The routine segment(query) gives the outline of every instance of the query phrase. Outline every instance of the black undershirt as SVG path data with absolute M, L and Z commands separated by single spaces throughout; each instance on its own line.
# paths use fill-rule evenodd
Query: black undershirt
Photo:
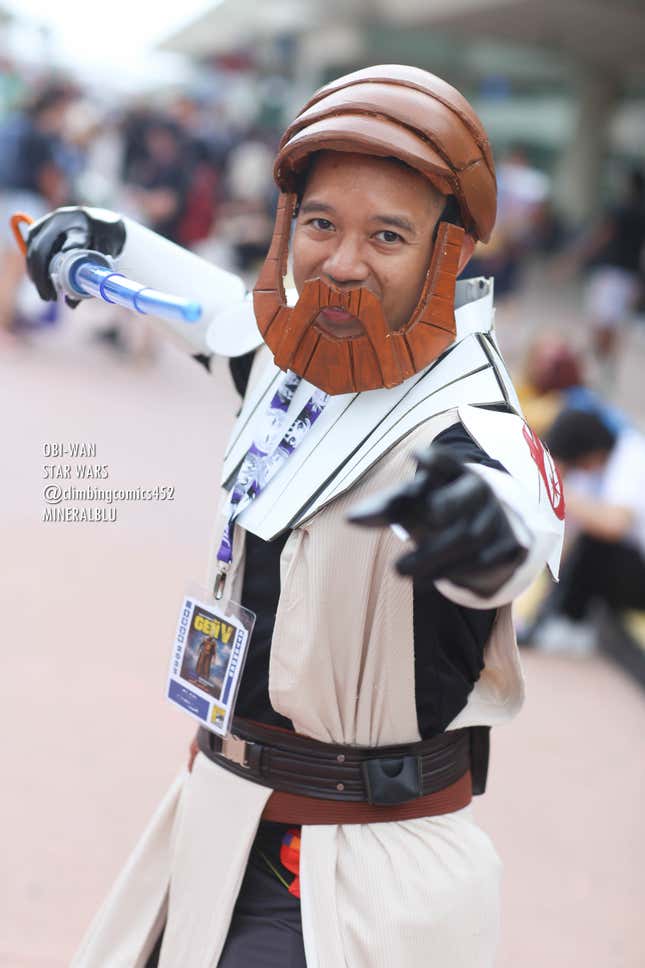
M 415 694 L 419 732 L 424 740 L 442 732 L 463 707 L 483 668 L 483 651 L 495 619 L 496 609 L 470 609 L 449 601 L 431 583 L 415 581 L 413 585 L 413 618 L 415 661 Z M 286 532 L 268 543 L 248 532 L 246 536 L 246 558 L 242 597 L 243 604 L 257 615 L 236 704 L 237 715 L 270 725 L 293 729 L 292 722 L 275 711 L 271 705 L 268 690 L 270 648 L 280 592 L 280 555 L 290 533 Z M 461 424 L 455 424 L 437 436 L 435 443 L 448 447 L 459 459 L 504 470 L 500 463 L 491 459 L 471 438 Z M 235 373 L 238 391 L 246 380 L 239 380 L 239 371 Z
M 255 613 L 256 619 L 236 703 L 236 715 L 271 725 L 293 729 L 292 722 L 275 711 L 270 703 L 268 687 L 269 675 L 269 655 L 280 590 L 280 556 L 290 532 L 285 533 L 272 541 L 266 542 L 247 531 L 246 536 L 246 557 L 243 587 L 241 600 L 245 607 Z

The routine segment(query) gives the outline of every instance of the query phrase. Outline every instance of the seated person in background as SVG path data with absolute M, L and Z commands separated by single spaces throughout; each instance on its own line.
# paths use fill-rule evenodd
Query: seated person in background
M 587 385 L 584 363 L 580 354 L 569 341 L 553 330 L 540 333 L 529 345 L 522 371 L 520 382 L 516 386 L 526 421 L 538 436 L 543 436 L 559 414 L 566 410 L 586 411 L 597 414 L 612 431 L 620 432 L 628 426 L 629 422 L 624 414 Z
M 567 523 L 575 527 L 578 533 L 563 564 L 559 584 L 549 598 L 533 631 L 533 643 L 551 651 L 587 652 L 595 645 L 595 633 L 588 621 L 589 606 L 595 602 L 603 602 L 612 609 L 645 609 L 645 437 L 633 429 L 612 432 L 596 414 L 572 409 L 559 414 L 544 438 L 560 470 L 566 477 Z

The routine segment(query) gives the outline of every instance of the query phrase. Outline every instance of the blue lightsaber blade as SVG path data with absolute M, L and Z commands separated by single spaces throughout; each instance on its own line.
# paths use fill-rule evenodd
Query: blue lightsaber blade
M 72 298 L 99 298 L 106 302 L 119 305 L 141 314 L 152 315 L 173 321 L 192 323 L 199 321 L 202 314 L 202 306 L 195 301 L 156 290 L 127 278 L 112 267 L 108 258 L 88 250 L 77 250 L 56 256 L 52 266 L 51 274 L 60 290 Z

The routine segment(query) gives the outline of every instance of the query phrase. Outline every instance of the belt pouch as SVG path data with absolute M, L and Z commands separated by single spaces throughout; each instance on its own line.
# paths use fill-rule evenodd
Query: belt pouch
M 371 758 L 362 762 L 361 767 L 367 793 L 367 799 L 370 804 L 399 804 L 420 797 L 422 793 L 421 760 L 420 756 L 404 756 L 393 758 Z

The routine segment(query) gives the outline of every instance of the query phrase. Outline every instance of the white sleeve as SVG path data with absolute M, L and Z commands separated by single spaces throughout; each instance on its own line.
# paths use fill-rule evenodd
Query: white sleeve
M 498 498 L 519 542 L 529 552 L 525 560 L 494 595 L 486 598 L 444 579 L 437 581 L 435 585 L 444 596 L 458 604 L 473 608 L 495 608 L 510 602 L 527 588 L 547 563 L 553 577 L 557 579 L 558 569 L 564 533 L 564 501 L 561 482 L 551 456 L 520 416 L 467 406 L 459 408 L 460 420 L 468 432 L 484 451 L 503 465 L 504 471 L 477 464 L 468 465 L 487 482 Z
M 123 250 L 115 261 L 119 272 L 146 286 L 197 301 L 203 306 L 200 320 L 192 323 L 166 320 L 150 316 L 156 326 L 175 343 L 191 354 L 238 356 L 261 345 L 262 338 L 256 325 L 251 295 L 246 293 L 245 285 L 239 277 L 210 263 L 186 249 L 173 243 L 129 218 L 122 217 L 126 230 L 126 240 Z M 114 213 L 89 209 L 99 218 L 114 217 Z
M 628 509 L 641 518 L 645 509 L 645 442 L 640 434 L 632 430 L 625 430 L 619 436 L 611 452 L 601 479 L 600 498 L 608 504 Z

